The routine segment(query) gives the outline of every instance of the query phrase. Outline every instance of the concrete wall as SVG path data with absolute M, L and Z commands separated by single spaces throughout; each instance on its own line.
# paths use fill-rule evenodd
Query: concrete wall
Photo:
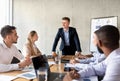
M 26 40 L 28 32 L 31 30 L 35 30 L 37 31 L 39 36 L 39 40 L 36 43 L 39 48 L 42 52 L 42 53 L 51 54 L 52 44 L 58 28 L 61 27 L 61 18 L 65 16 L 66 16 L 70 17 L 71 21 L 71 23 L 70 25 L 75 27 L 77 30 L 80 40 L 83 53 L 83 54 L 90 53 L 89 49 L 90 39 L 90 22 L 91 18 L 101 17 L 110 16 L 118 16 L 118 21 L 120 20 L 119 18 L 120 16 L 120 0 L 13 0 L 13 25 L 17 26 L 17 29 L 19 37 L 18 43 L 17 45 L 19 49 L 22 49 L 22 47 L 24 44 Z M 120 26 L 120 23 L 118 22 L 118 26 Z

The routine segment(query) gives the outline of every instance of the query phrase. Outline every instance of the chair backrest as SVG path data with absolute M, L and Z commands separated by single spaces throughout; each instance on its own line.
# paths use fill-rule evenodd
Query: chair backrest
M 19 63 L 21 61 L 15 57 L 14 56 L 11 62 L 11 64 Z

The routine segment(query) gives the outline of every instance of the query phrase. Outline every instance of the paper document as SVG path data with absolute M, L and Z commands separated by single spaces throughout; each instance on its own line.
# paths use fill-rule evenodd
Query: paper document
M 34 67 L 32 66 L 27 66 L 29 67 L 25 67 L 22 71 L 26 71 L 24 72 L 28 71 L 29 71 L 29 72 L 34 70 Z
M 16 77 L 12 76 L 2 75 L 0 75 L 0 81 L 10 81 L 14 79 Z
M 36 77 L 35 71 L 29 71 L 31 72 L 27 72 L 17 75 L 16 79 L 18 77 L 20 77 L 25 78 L 30 80 L 31 79 L 37 78 Z
M 56 63 L 54 61 L 50 61 L 48 62 L 49 66 L 54 65 Z
M 98 80 L 97 76 L 90 76 L 92 77 L 85 78 L 81 78 L 78 80 L 71 80 L 74 81 L 98 81 Z

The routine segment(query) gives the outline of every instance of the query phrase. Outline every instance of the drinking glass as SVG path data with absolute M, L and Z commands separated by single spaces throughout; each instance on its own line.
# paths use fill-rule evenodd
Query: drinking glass
M 48 79 L 48 72 L 47 68 L 39 68 L 39 70 L 37 70 L 37 76 L 38 74 L 37 78 L 38 76 L 38 81 L 47 81 Z
M 56 64 L 60 63 L 59 62 L 59 57 L 57 55 L 54 59 Z
M 58 72 L 58 77 L 55 77 L 57 78 L 53 81 L 62 81 L 62 75 L 61 66 L 61 62 L 62 52 L 60 50 L 58 53 L 57 51 L 57 56 L 55 58 L 56 67 Z

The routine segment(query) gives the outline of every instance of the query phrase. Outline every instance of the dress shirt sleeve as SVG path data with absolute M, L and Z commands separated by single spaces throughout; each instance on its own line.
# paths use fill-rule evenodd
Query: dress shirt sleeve
M 14 70 L 19 70 L 19 65 L 17 64 L 0 64 L 0 72 L 6 72 Z
M 104 54 L 101 54 L 100 58 L 99 56 L 98 59 L 98 63 L 103 62 L 101 61 L 105 60 L 105 58 L 106 58 Z
M 80 63 L 89 64 L 90 62 L 94 62 L 91 58 L 93 57 L 90 58 L 82 59 L 79 60 Z
M 20 60 L 22 60 L 24 57 L 21 52 L 20 53 L 16 46 L 14 46 L 13 50 L 14 48 L 14 56 Z
M 87 77 L 95 75 L 104 75 L 106 66 L 105 65 L 104 61 L 96 65 L 92 65 L 84 69 L 79 71 L 78 73 L 79 73 L 81 77 Z
M 104 78 L 102 81 L 120 81 L 120 60 L 118 58 L 117 60 L 115 59 L 111 61 L 110 60 L 108 65 L 107 63 L 107 67 L 106 72 Z

